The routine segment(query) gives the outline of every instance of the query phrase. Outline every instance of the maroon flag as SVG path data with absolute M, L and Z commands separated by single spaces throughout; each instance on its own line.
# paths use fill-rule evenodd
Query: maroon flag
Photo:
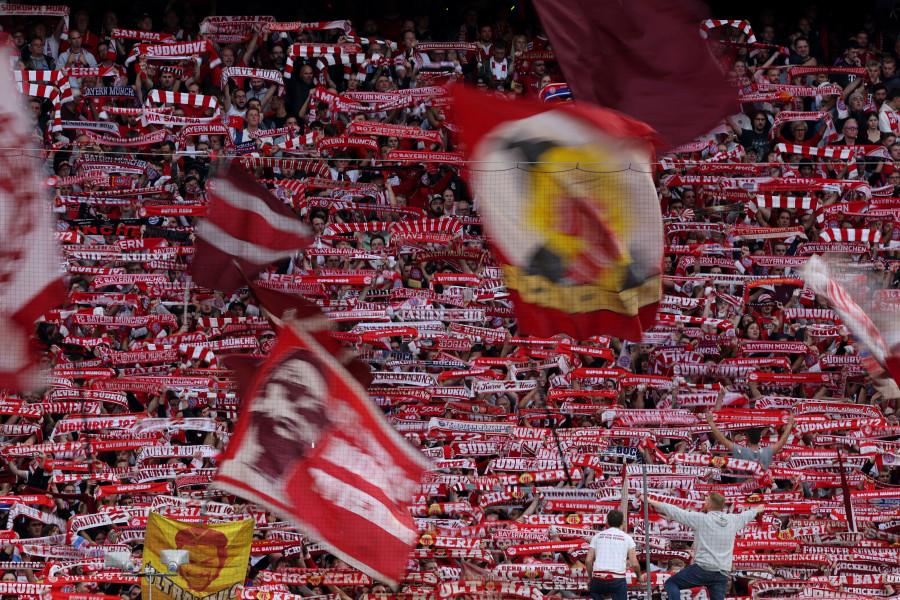
M 23 117 L 21 107 L 22 99 L 16 91 L 7 69 L 0 73 L 0 211 L 4 216 L 4 227 L 0 235 L 0 335 L 4 351 L 0 360 L 0 380 L 3 388 L 9 390 L 36 387 L 35 352 L 30 342 L 36 318 L 47 311 L 61 305 L 65 298 L 65 291 L 59 275 L 59 258 L 53 236 L 55 218 L 50 211 L 39 170 L 41 162 L 36 153 L 26 150 L 33 147 L 32 134 Z
M 478 211 L 503 267 L 503 277 L 515 306 L 520 332 L 547 338 L 561 332 L 582 340 L 598 333 L 639 341 L 642 332 L 655 324 L 657 306 L 661 298 L 661 268 L 663 257 L 663 226 L 651 165 L 653 130 L 619 113 L 586 104 L 546 104 L 525 100 L 511 102 L 459 88 L 454 93 L 454 107 L 469 154 L 467 158 L 480 164 L 469 173 L 478 199 Z M 620 163 L 632 166 L 623 170 Z
M 302 311 L 304 318 L 287 320 L 267 361 L 242 382 L 242 396 L 245 400 L 237 429 L 225 452 L 213 486 L 259 504 L 292 522 L 300 531 L 321 543 L 342 560 L 377 579 L 391 582 L 403 579 L 409 553 L 415 546 L 419 537 L 407 507 L 424 470 L 429 466 L 425 458 L 385 422 L 380 410 L 369 399 L 365 389 L 320 342 L 328 324 L 322 316 Z
M 704 17 L 700 3 L 695 0 L 675 2 L 656 0 L 601 1 L 593 0 L 535 0 L 537 10 L 576 102 L 586 102 L 620 111 L 646 123 L 655 129 L 670 147 L 685 143 L 711 130 L 735 105 L 735 92 L 728 87 L 700 37 L 699 26 Z
M 209 213 L 197 227 L 196 253 L 191 268 L 192 277 L 200 285 L 229 293 L 244 285 L 244 278 L 231 261 L 237 262 L 246 278 L 253 279 L 267 265 L 290 258 L 294 253 L 306 247 L 312 240 L 311 230 L 286 206 L 256 182 L 234 162 L 222 177 L 211 180 Z

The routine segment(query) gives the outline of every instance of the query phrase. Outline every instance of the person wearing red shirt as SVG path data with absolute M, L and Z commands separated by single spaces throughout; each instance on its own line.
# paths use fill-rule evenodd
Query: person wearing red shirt
M 427 208 L 432 196 L 436 194 L 441 194 L 446 187 L 452 182 L 455 173 L 451 170 L 439 180 L 429 187 L 422 182 L 427 179 L 428 173 L 420 170 L 418 171 L 413 171 L 399 184 L 391 187 L 392 191 L 395 195 L 401 195 L 407 198 L 407 202 L 408 206 L 419 208 Z
M 98 62 L 102 58 L 97 54 L 97 49 L 102 40 L 100 37 L 88 29 L 89 21 L 89 17 L 87 11 L 81 10 L 76 12 L 73 19 L 74 23 L 73 30 L 77 31 L 81 33 L 81 48 L 85 51 L 89 52 Z M 70 45 L 69 40 L 64 40 L 60 45 L 60 52 L 64 52 L 69 49 Z
M 526 95 L 537 95 L 541 88 L 541 80 L 543 76 L 547 74 L 546 65 L 545 61 L 541 60 L 536 60 L 532 62 L 532 72 L 516 72 L 513 77 L 513 86 L 516 92 Z

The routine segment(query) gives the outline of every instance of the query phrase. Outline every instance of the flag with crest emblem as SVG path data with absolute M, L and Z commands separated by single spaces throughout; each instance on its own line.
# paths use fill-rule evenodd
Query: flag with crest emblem
M 466 90 L 455 91 L 454 106 L 473 165 L 470 180 L 474 187 L 477 207 L 487 235 L 503 265 L 503 276 L 515 304 L 520 332 L 546 337 L 562 332 L 581 340 L 602 333 L 636 341 L 654 323 L 661 294 L 661 269 L 664 237 L 660 207 L 652 176 L 654 130 L 617 112 L 586 105 L 572 104 L 542 104 L 525 100 L 512 102 Z

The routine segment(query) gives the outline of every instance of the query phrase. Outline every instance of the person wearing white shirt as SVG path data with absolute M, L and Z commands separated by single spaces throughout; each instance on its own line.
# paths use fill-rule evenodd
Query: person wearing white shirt
M 640 566 L 636 556 L 634 539 L 622 529 L 627 527 L 625 511 L 627 507 L 627 476 L 623 481 L 621 510 L 612 510 L 607 516 L 608 528 L 593 536 L 585 561 L 589 582 L 589 592 L 592 600 L 603 600 L 605 595 L 610 595 L 613 600 L 627 600 L 626 566 L 630 566 L 638 577 L 642 577 Z
M 897 114 L 900 109 L 900 89 L 894 89 L 889 92 L 879 111 L 879 130 L 883 133 L 900 133 L 900 115 Z
M 96 67 L 97 63 L 93 55 L 83 49 L 81 45 L 81 33 L 73 29 L 69 34 L 69 40 L 70 46 L 67 51 L 60 53 L 56 61 L 57 69 L 62 70 L 74 68 Z M 75 88 L 80 88 L 80 81 L 78 77 L 70 77 L 70 87 Z

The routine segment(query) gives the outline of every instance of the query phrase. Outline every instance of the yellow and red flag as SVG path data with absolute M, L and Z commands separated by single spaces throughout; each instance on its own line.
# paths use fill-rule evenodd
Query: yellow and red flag
M 180 566 L 173 576 L 159 576 L 145 579 L 142 584 L 142 597 L 151 597 L 149 588 L 152 579 L 152 597 L 156 600 L 216 600 L 236 597 L 238 590 L 237 586 L 245 583 L 255 522 L 251 519 L 230 523 L 208 524 L 186 523 L 164 517 L 155 513 L 150 513 L 147 524 L 142 566 L 146 570 L 148 565 L 157 572 L 169 574 L 168 566 L 159 558 L 162 550 L 188 550 L 190 563 Z
M 469 178 L 485 232 L 502 263 L 502 274 L 513 301 L 520 332 L 545 337 L 564 332 L 581 341 L 595 334 L 607 334 L 638 341 L 642 332 L 655 324 L 657 306 L 661 298 L 663 237 L 662 215 L 652 173 L 654 131 L 650 127 L 617 112 L 585 104 L 542 104 L 526 100 L 510 101 L 456 87 L 453 108 L 471 163 Z

